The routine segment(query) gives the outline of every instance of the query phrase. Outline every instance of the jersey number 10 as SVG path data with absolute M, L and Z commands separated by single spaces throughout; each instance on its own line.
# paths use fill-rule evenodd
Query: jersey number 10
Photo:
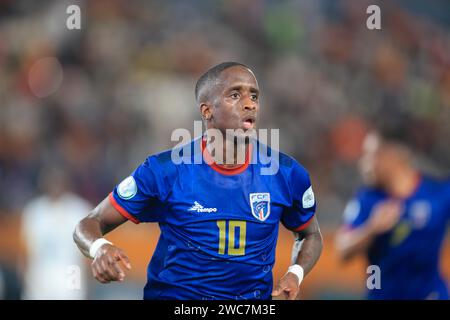
M 224 220 L 218 220 L 217 225 L 219 229 L 219 243 L 218 254 L 225 254 L 226 234 L 227 228 L 228 230 L 228 255 L 245 255 L 246 233 L 246 221 L 232 220 L 228 221 Z M 240 230 L 239 231 L 239 239 L 237 245 L 235 239 L 236 229 Z M 227 227 L 227 221 L 228 222 L 228 229 Z

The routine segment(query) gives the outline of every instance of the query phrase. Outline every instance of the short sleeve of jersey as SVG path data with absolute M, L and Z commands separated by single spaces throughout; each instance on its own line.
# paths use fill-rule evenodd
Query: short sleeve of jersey
M 146 159 L 135 171 L 116 186 L 109 196 L 111 204 L 124 216 L 135 223 L 144 222 L 159 222 L 163 221 L 164 215 L 164 200 L 169 190 L 165 184 L 164 169 L 160 166 L 156 157 L 153 156 Z
M 356 196 L 348 202 L 344 210 L 343 217 L 343 224 L 345 228 L 352 229 L 356 228 L 362 225 L 369 218 L 370 214 L 370 206 L 366 196 L 365 196 L 363 191 L 361 191 L 356 194 Z
M 316 209 L 316 202 L 313 190 L 308 173 L 304 168 L 294 161 L 292 170 L 290 176 L 290 185 L 292 201 L 292 206 L 284 209 L 282 216 L 281 221 L 284 226 L 290 230 L 298 232 L 306 228 L 311 221 Z

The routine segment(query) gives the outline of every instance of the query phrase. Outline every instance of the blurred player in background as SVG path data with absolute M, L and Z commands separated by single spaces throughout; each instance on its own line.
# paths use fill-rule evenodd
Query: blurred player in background
M 70 235 L 78 221 L 92 208 L 90 204 L 70 191 L 68 178 L 61 167 L 45 168 L 40 175 L 40 186 L 44 194 L 30 201 L 24 208 L 22 220 L 22 233 L 27 252 L 26 263 L 24 299 L 87 299 L 87 288 L 83 278 L 85 262 L 73 246 Z
M 368 299 L 448 299 L 448 290 L 439 270 L 440 262 L 440 252 L 450 215 L 450 180 L 440 181 L 423 175 L 413 165 L 411 152 L 400 139 L 391 133 L 372 132 L 366 136 L 363 146 L 363 153 L 360 163 L 360 170 L 365 184 L 347 206 L 344 213 L 344 224 L 336 238 L 336 248 L 345 261 L 360 253 L 367 255 L 369 264 L 379 266 L 381 273 L 381 288 L 368 290 Z
M 223 159 L 217 159 L 217 153 L 210 153 L 210 139 L 200 137 L 187 144 L 192 153 L 183 157 L 193 163 L 196 156 L 213 158 L 212 163 L 191 164 L 183 163 L 176 166 L 172 160 L 170 150 L 150 157 L 122 182 L 113 191 L 92 213 L 78 224 L 73 237 L 81 251 L 87 256 L 93 258 L 92 273 L 99 282 L 123 281 L 125 274 L 121 261 L 128 268 L 132 267 L 125 252 L 101 237 L 128 220 L 135 222 L 158 222 L 162 233 L 148 269 L 148 281 L 144 291 L 144 299 L 261 299 L 280 298 L 295 299 L 304 275 L 308 274 L 320 256 L 322 245 L 322 239 L 315 213 L 316 205 L 309 176 L 305 169 L 293 159 L 283 154 L 279 153 L 279 170 L 272 175 L 261 175 L 261 169 L 266 166 L 260 158 L 251 164 L 250 158 L 256 157 L 258 148 L 266 148 L 270 155 L 270 148 L 255 141 L 245 141 L 245 163 L 239 163 L 235 153 L 233 164 L 221 164 Z M 254 130 L 259 108 L 259 90 L 257 81 L 252 71 L 243 64 L 230 62 L 217 65 L 206 72 L 198 81 L 196 87 L 196 99 L 207 129 L 216 129 L 225 135 L 226 129 Z M 295 233 L 297 241 L 303 241 L 294 263 L 273 290 L 272 270 L 275 260 L 275 251 L 280 221 Z M 236 148 L 236 141 L 234 137 L 223 142 L 223 154 L 227 154 L 227 148 Z

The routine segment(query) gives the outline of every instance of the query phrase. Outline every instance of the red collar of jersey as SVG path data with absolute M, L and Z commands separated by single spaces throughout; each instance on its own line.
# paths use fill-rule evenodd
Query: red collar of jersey
M 206 161 L 212 169 L 222 174 L 227 175 L 233 175 L 241 173 L 246 170 L 249 165 L 250 161 L 250 157 L 252 153 L 252 145 L 250 142 L 249 146 L 245 159 L 245 163 L 241 165 L 239 165 L 232 167 L 228 167 L 218 164 L 214 162 L 213 158 L 209 152 L 206 147 L 206 139 L 203 138 L 201 144 L 201 150 L 204 157 Z

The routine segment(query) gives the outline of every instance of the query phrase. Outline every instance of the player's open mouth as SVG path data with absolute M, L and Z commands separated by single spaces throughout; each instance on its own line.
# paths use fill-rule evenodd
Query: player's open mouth
M 248 117 L 244 119 L 243 124 L 245 125 L 243 125 L 245 129 L 250 129 L 254 128 L 255 120 L 257 120 L 253 117 Z

